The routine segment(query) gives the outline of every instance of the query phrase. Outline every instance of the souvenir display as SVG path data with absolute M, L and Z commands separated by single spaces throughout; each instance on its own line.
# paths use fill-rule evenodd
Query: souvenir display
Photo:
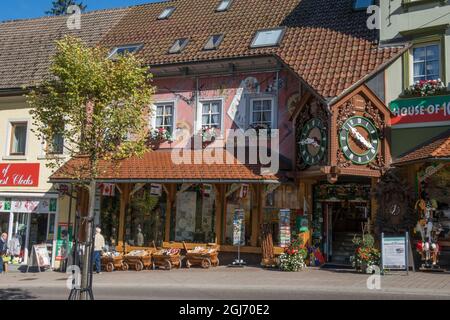
M 107 271 L 108 272 L 112 272 L 116 270 L 128 271 L 128 264 L 124 264 L 123 256 L 124 255 L 118 252 L 104 252 L 101 258 L 101 265 L 102 269 Z
M 137 271 L 141 271 L 144 269 L 148 269 L 153 266 L 152 261 L 152 253 L 156 251 L 156 247 L 155 249 L 143 250 L 136 250 L 132 251 L 126 255 L 124 257 L 124 268 L 127 270 L 131 268 L 132 268 Z
M 436 210 L 438 207 L 437 201 L 433 200 L 426 201 L 421 199 L 416 202 L 416 209 L 419 216 L 419 220 L 415 229 L 416 232 L 420 235 L 420 239 L 416 246 L 416 250 L 420 255 L 423 263 L 421 268 L 434 268 L 438 267 L 440 251 L 440 246 L 438 242 L 439 236 L 443 230 L 436 216 Z
M 156 267 L 163 268 L 166 270 L 170 270 L 174 267 L 178 268 L 177 269 L 181 268 L 181 255 L 180 257 L 181 250 L 176 248 L 172 248 L 170 249 L 164 249 L 154 252 L 152 256 L 153 260 L 153 269 L 156 269 Z
M 211 266 L 215 267 L 219 266 L 218 251 L 216 247 L 209 248 L 201 247 L 196 247 L 192 250 L 188 250 L 187 245 L 183 242 L 184 247 L 186 251 L 186 267 L 189 268 L 194 265 L 198 265 L 205 269 L 211 268 Z

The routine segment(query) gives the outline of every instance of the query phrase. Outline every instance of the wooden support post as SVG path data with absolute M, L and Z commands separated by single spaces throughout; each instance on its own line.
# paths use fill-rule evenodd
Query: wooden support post
M 123 184 L 120 189 L 121 189 L 120 202 L 119 226 L 118 243 L 118 247 L 124 249 L 124 240 L 125 228 L 126 210 L 128 203 L 129 205 L 130 197 L 129 199 L 130 193 L 130 189 L 131 185 L 129 184 Z
M 369 227 L 371 232 L 374 233 L 375 231 L 375 223 L 377 215 L 377 201 L 374 195 L 371 198 L 371 214 L 370 225 Z M 378 178 L 372 178 L 371 181 L 371 191 L 373 192 L 376 187 L 378 183 Z
M 168 192 L 167 197 L 166 220 L 165 218 L 165 237 L 164 241 L 166 242 L 170 242 L 170 229 L 171 225 L 172 213 L 174 207 L 173 205 L 176 198 L 176 184 L 170 184 L 167 189 Z
M 251 194 L 253 198 L 251 210 L 252 210 L 251 216 L 252 222 L 252 226 L 251 243 L 250 243 L 252 247 L 256 247 L 258 244 L 258 240 L 260 233 L 260 221 L 259 223 L 260 211 L 261 208 L 260 203 L 261 193 L 261 189 L 258 185 L 254 184 L 252 187 L 252 192 Z
M 224 207 L 225 201 L 225 189 L 223 185 L 216 185 L 216 198 L 215 219 L 215 243 L 218 244 L 222 244 L 222 231 L 223 227 L 222 222 L 222 215 Z

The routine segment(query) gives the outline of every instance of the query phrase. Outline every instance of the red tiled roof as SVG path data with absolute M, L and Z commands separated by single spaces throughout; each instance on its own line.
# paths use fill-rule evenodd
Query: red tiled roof
M 443 134 L 436 137 L 412 151 L 395 161 L 394 165 L 403 165 L 409 163 L 421 161 L 443 159 L 450 160 L 450 130 L 449 130 Z
M 324 98 L 335 97 L 391 59 L 399 53 L 401 48 L 379 48 L 376 41 L 377 37 L 377 30 L 369 30 L 365 24 L 369 16 L 365 11 L 353 11 L 354 0 L 245 0 L 233 1 L 230 11 L 222 12 L 215 12 L 220 0 L 174 0 L 165 2 L 132 7 L 127 15 L 114 27 L 102 41 L 103 45 L 111 47 L 127 44 L 140 43 L 145 45 L 139 53 L 146 63 L 153 66 L 169 64 L 275 54 Z M 251 49 L 250 45 L 257 30 L 285 26 L 286 33 L 279 47 Z M 225 34 L 224 40 L 217 50 L 208 51 L 202 50 L 209 37 L 215 34 Z M 189 44 L 180 54 L 169 54 L 168 50 L 178 38 L 189 38 Z M 176 6 L 175 12 L 166 20 L 156 19 L 167 6 Z
M 192 181 L 213 182 L 247 181 L 262 182 L 274 181 L 278 179 L 273 175 L 261 175 L 261 166 L 257 165 L 245 165 L 239 162 L 233 157 L 233 164 L 214 164 L 209 153 L 191 153 L 192 164 L 175 164 L 172 160 L 172 153 L 169 151 L 157 151 L 155 152 L 149 152 L 140 157 L 135 157 L 117 162 L 109 161 L 100 161 L 98 168 L 98 180 L 105 181 L 136 180 L 160 182 L 175 180 L 188 182 Z M 82 174 L 86 172 L 87 162 L 85 158 L 73 158 L 54 173 L 49 179 L 53 181 L 70 180 L 82 180 L 87 178 Z M 194 159 L 198 160 L 199 164 L 195 164 Z M 224 152 L 224 160 L 226 155 Z
M 101 44 L 108 47 L 138 43 L 144 45 L 138 54 L 151 66 L 256 56 L 274 55 L 281 60 L 323 98 L 334 98 L 393 58 L 402 51 L 402 47 L 380 48 L 377 44 L 377 31 L 367 29 L 366 22 L 369 16 L 366 11 L 353 11 L 354 0 L 235 0 L 228 11 L 216 12 L 220 0 L 173 0 L 158 3 L 153 3 L 122 9 L 99 11 L 83 14 L 81 31 L 69 31 L 66 26 L 66 17 L 49 17 L 0 23 L 0 89 L 16 88 L 36 84 L 46 76 L 54 49 L 54 41 L 66 34 L 78 35 L 90 45 Z M 284 26 L 287 30 L 279 47 L 259 48 L 249 48 L 253 38 L 258 30 Z M 224 34 L 224 40 L 217 50 L 203 51 L 210 35 Z M 168 50 L 178 38 L 189 38 L 189 43 L 180 54 L 169 54 Z M 167 6 L 177 7 L 168 20 L 156 19 Z

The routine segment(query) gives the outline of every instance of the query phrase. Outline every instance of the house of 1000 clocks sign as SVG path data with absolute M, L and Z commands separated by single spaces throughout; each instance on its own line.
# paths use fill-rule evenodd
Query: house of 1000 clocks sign
M 436 96 L 401 99 L 390 102 L 390 110 L 394 113 L 395 117 L 392 118 L 392 126 L 395 127 L 435 126 L 450 125 L 450 95 L 444 96 Z

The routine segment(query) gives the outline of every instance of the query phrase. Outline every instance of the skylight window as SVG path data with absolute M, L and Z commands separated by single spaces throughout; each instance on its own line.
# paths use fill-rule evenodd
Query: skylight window
M 120 46 L 113 49 L 110 54 L 108 58 L 111 59 L 116 59 L 120 56 L 126 55 L 127 54 L 131 54 L 137 52 L 140 48 L 141 50 L 142 45 L 128 45 L 126 46 Z
M 354 7 L 355 10 L 364 10 L 368 8 L 370 6 L 374 4 L 374 0 L 355 0 Z
M 213 50 L 218 49 L 218 48 L 222 42 L 224 35 L 222 34 L 217 34 L 219 35 L 214 35 L 210 37 L 204 48 L 204 50 Z
M 189 41 L 189 39 L 185 38 L 181 38 L 183 39 L 177 39 L 170 49 L 169 48 L 169 53 L 173 54 L 178 53 L 179 53 L 185 48 Z
M 263 47 L 277 46 L 280 43 L 286 29 L 282 28 L 275 28 L 277 29 L 272 29 L 262 30 L 258 31 L 255 36 L 251 45 L 252 48 Z
M 216 10 L 216 11 L 221 12 L 226 11 L 230 8 L 232 1 L 233 0 L 222 0 L 219 5 L 217 9 Z
M 168 19 L 173 13 L 175 11 L 175 7 L 167 7 L 169 8 L 165 8 L 158 18 L 160 20 Z

